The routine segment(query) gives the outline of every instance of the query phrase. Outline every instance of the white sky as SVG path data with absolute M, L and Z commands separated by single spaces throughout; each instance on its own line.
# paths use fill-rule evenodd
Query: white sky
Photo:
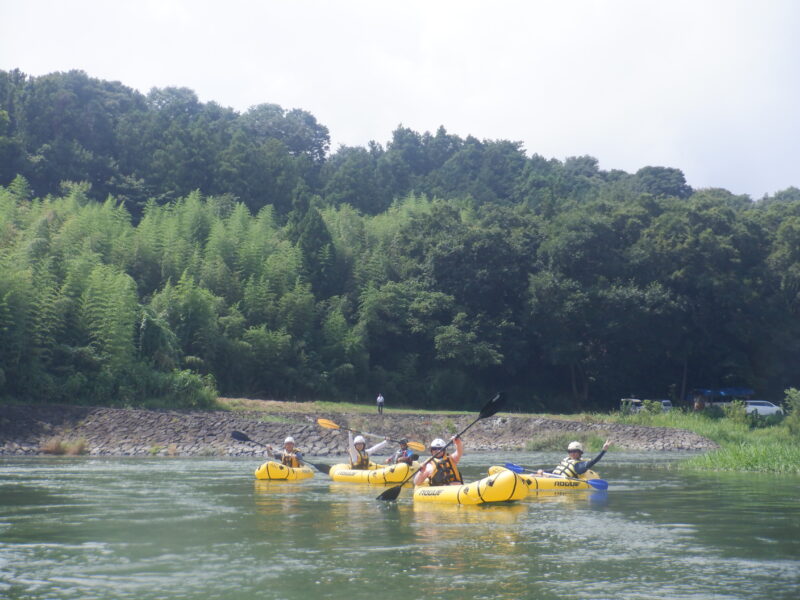
M 96 78 L 119 81 L 146 94 L 152 87 L 189 87 L 202 99 L 243 111 L 254 104 L 267 103 L 307 110 L 330 130 L 334 150 L 339 144 L 365 146 L 371 139 L 385 145 L 398 125 L 432 133 L 441 125 L 457 136 L 522 141 L 527 152 L 560 159 L 588 153 L 598 159 L 602 169 L 622 169 L 631 173 L 648 164 L 680 168 L 692 187 L 722 187 L 757 198 L 800 183 L 800 2 L 789 0 L 283 0 L 62 0 L 0 0 L 0 70 L 18 68 L 31 76 L 79 68 Z

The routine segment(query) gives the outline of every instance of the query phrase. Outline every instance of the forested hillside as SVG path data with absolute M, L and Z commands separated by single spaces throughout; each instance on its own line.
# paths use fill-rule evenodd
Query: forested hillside
M 527 154 L 520 143 L 415 131 L 399 126 L 386 144 L 330 149 L 328 129 L 307 112 L 264 103 L 243 113 L 199 100 L 190 89 L 154 89 L 145 96 L 119 83 L 96 80 L 79 71 L 36 77 L 0 71 L 0 395 L 6 399 L 128 404 L 207 405 L 216 393 L 279 398 L 321 398 L 368 401 L 381 390 L 389 403 L 436 407 L 480 406 L 493 391 L 504 388 L 517 408 L 558 410 L 607 408 L 622 396 L 677 397 L 692 387 L 746 386 L 775 399 L 796 381 L 800 352 L 800 190 L 793 188 L 756 201 L 721 189 L 691 190 L 679 169 L 647 165 L 635 173 L 599 170 L 597 160 L 586 155 L 559 160 Z

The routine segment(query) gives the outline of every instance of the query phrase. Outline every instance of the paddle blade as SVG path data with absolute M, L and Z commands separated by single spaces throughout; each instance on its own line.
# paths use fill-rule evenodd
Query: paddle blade
M 500 410 L 505 403 L 505 393 L 500 392 L 482 408 L 477 419 L 483 419 L 494 415 Z
M 322 418 L 317 418 L 317 422 L 321 427 L 329 429 L 340 429 L 340 426 L 334 422 L 330 420 Z
M 402 488 L 403 484 L 401 484 L 390 488 L 389 488 L 380 494 L 377 498 L 378 500 L 387 501 L 393 501 L 397 499 L 399 495 Z
M 248 442 L 252 441 L 246 434 L 240 431 L 232 431 L 231 433 L 231 437 L 236 440 L 239 441 L 244 442 Z
M 308 464 L 312 466 L 317 470 L 325 474 L 329 474 L 331 466 L 331 465 L 320 463 L 313 463 L 306 461 L 305 461 L 307 465 Z
M 596 489 L 601 490 L 608 490 L 608 482 L 604 480 L 600 479 L 590 479 L 586 481 L 590 484 L 590 485 Z
M 423 443 L 414 441 L 411 441 L 407 444 L 410 449 L 420 452 L 418 451 L 425 451 L 426 447 Z
M 511 463 L 506 462 L 504 465 L 505 468 L 520 474 L 525 472 L 526 470 L 521 466 Z

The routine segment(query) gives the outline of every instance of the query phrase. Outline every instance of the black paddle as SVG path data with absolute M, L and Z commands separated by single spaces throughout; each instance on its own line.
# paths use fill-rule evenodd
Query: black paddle
M 445 449 L 452 444 L 454 439 L 460 437 L 476 423 L 480 420 L 490 417 L 497 413 L 505 402 L 505 395 L 499 392 L 495 397 L 490 400 L 481 410 L 477 418 L 461 431 L 457 434 L 446 444 Z M 416 473 L 411 473 L 403 482 L 396 486 L 386 490 L 376 498 L 383 501 L 392 501 L 397 499 L 404 484 L 408 482 Z M 432 456 L 420 465 L 420 470 L 424 469 L 425 467 L 434 457 Z
M 257 441 L 253 440 L 243 432 L 235 430 L 231 432 L 231 437 L 236 440 L 242 442 L 249 442 L 263 447 L 267 447 L 267 445 Z M 330 465 L 324 464 L 318 464 L 312 463 L 306 460 L 301 461 L 308 464 L 309 464 L 319 471 L 327 474 L 330 469 Z

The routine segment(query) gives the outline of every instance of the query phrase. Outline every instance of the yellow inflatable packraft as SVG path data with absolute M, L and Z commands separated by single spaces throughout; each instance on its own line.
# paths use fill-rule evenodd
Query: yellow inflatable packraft
M 335 464 L 330 468 L 329 475 L 334 481 L 341 482 L 364 483 L 379 485 L 397 483 L 403 482 L 419 469 L 419 463 L 415 462 L 410 466 L 405 463 L 400 463 L 393 465 L 380 466 L 370 462 L 370 469 L 366 470 L 359 470 L 351 469 L 349 464 Z
M 267 461 L 255 470 L 255 478 L 262 480 L 297 480 L 306 479 L 312 477 L 314 472 L 310 467 L 306 466 L 296 468 L 287 466 L 277 461 Z
M 576 479 L 553 476 L 554 477 L 538 476 L 526 473 L 519 475 L 531 491 L 546 490 L 558 490 L 562 491 L 581 490 L 591 490 L 595 488 L 587 482 L 581 480 L 595 479 L 599 479 L 599 475 L 591 469 L 580 475 L 580 479 Z M 496 473 L 507 470 L 504 466 L 492 466 L 489 470 L 490 474 Z
M 432 486 L 426 485 L 416 486 L 413 496 L 415 502 L 421 502 L 451 504 L 479 504 L 493 502 L 503 502 L 524 499 L 528 493 L 528 487 L 520 476 L 509 470 L 503 469 L 478 481 L 462 485 Z

